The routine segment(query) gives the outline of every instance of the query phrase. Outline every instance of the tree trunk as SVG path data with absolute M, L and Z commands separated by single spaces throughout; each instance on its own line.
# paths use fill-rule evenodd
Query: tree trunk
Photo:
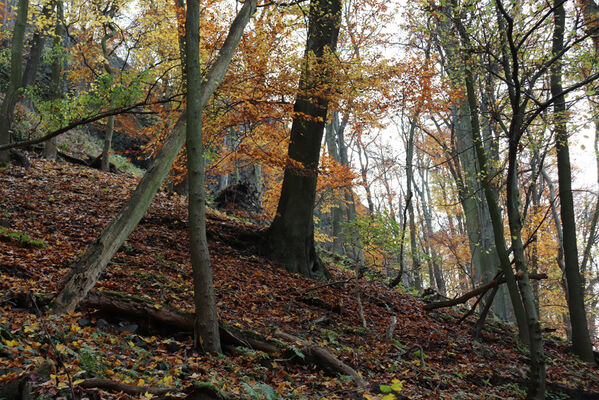
M 206 234 L 204 148 L 202 136 L 202 110 L 203 106 L 198 95 L 202 79 L 199 56 L 199 31 L 200 5 L 198 0 L 188 0 L 186 16 L 186 81 L 187 85 L 186 140 L 189 195 L 188 196 L 188 219 L 191 261 L 193 271 L 194 293 L 194 300 L 196 312 L 194 326 L 194 341 L 196 349 L 203 352 L 216 353 L 221 351 L 221 347 L 218 328 L 218 317 L 214 291 L 212 271 Z
M 33 34 L 32 43 L 29 53 L 29 57 L 25 66 L 22 78 L 22 87 L 25 88 L 35 83 L 36 78 L 45 44 L 46 34 L 38 27 Z M 45 18 L 51 18 L 52 2 L 49 2 L 43 6 L 41 15 Z
M 15 105 L 19 94 L 18 92 L 21 87 L 22 79 L 22 64 L 24 44 L 24 40 L 29 2 L 29 0 L 19 0 L 16 20 L 14 27 L 11 48 L 11 64 L 9 85 L 3 101 L 0 105 L 0 145 L 9 144 L 11 140 L 10 131 Z M 10 155 L 9 151 L 0 151 L 0 166 L 7 164 L 10 160 Z
M 58 295 L 53 306 L 53 313 L 58 314 L 74 311 L 77 305 L 94 285 L 107 264 L 141 219 L 168 172 L 185 139 L 184 117 L 180 117 L 173 130 L 162 146 L 154 161 L 140 182 L 125 206 L 103 231 L 98 239 L 88 247 L 85 254 L 76 262 L 65 278 L 62 290 Z M 219 53 L 218 57 L 203 80 L 199 90 L 199 103 L 203 107 L 216 89 L 224 76 L 243 33 L 245 27 L 256 6 L 256 0 L 246 1 L 239 12 Z
M 413 170 L 414 138 L 418 112 L 412 121 L 410 121 L 410 128 L 408 134 L 406 152 L 406 182 L 407 184 L 406 195 L 408 211 L 410 240 L 410 253 L 412 260 L 412 268 L 411 275 L 415 288 L 420 291 L 422 289 L 422 285 L 420 272 L 421 264 L 417 246 L 416 235 L 416 228 L 413 202 L 414 204 L 414 198 L 412 190 Z
M 63 46 L 63 26 L 64 12 L 62 0 L 56 0 L 56 16 L 55 35 L 53 43 L 53 50 L 52 75 L 51 88 L 52 98 L 55 100 L 62 98 L 63 88 L 62 72 L 64 57 L 62 46 Z M 57 156 L 56 142 L 56 138 L 52 138 L 44 143 L 43 157 L 48 160 L 55 160 Z
M 524 343 L 529 343 L 529 328 L 526 311 L 516 283 L 515 275 L 513 271 L 507 250 L 504 234 L 503 220 L 499 206 L 497 195 L 492 186 L 488 169 L 488 164 L 481 137 L 477 102 L 474 87 L 474 80 L 472 72 L 469 66 L 470 61 L 467 55 L 464 63 L 466 67 L 464 71 L 467 96 L 470 112 L 471 128 L 472 140 L 482 178 L 481 183 L 485 196 L 493 228 L 493 232 L 495 241 L 495 247 L 497 251 L 501 268 L 505 275 L 509 293 L 519 330 L 519 337 Z M 462 40 L 467 48 L 471 47 L 469 41 L 465 28 L 461 25 L 460 21 L 456 20 L 457 29 Z
M 106 31 L 105 35 L 101 38 L 101 45 L 104 61 L 103 66 L 106 73 L 113 77 L 114 77 L 115 73 L 110 64 L 109 59 L 110 55 L 107 46 L 107 42 L 116 35 L 117 29 L 112 21 L 117 10 L 116 6 L 113 5 L 106 13 L 109 21 L 104 24 Z M 112 140 L 114 132 L 114 123 L 115 117 L 110 115 L 107 119 L 107 125 L 106 125 L 103 149 L 101 156 L 101 171 L 109 171 L 110 167 L 110 153 Z
M 343 241 L 341 229 L 341 224 L 345 206 L 342 201 L 331 208 L 330 214 L 331 220 L 331 234 L 333 238 L 332 248 L 331 249 L 334 253 L 341 254 L 343 249 Z M 338 146 L 336 140 L 340 126 L 338 113 L 334 113 L 333 119 L 326 125 L 326 134 L 325 136 L 327 148 L 329 153 L 334 160 L 341 164 Z
M 432 241 L 433 236 L 432 217 L 432 202 L 428 177 L 428 170 L 423 170 L 422 184 L 422 188 L 419 193 L 421 200 L 426 230 L 426 240 L 429 244 L 430 250 L 432 274 L 433 274 L 437 289 L 440 294 L 445 295 L 446 293 L 446 287 L 441 268 L 439 256 Z
M 313 99 L 304 93 L 330 83 L 324 70 L 326 66 L 320 58 L 328 51 L 335 52 L 338 37 L 341 5 L 340 0 L 310 0 L 309 24 L 305 58 L 299 85 L 300 91 L 297 96 L 294 108 L 294 114 L 299 116 L 293 119 L 288 155 L 291 160 L 301 163 L 301 167 L 289 164 L 285 170 L 281 194 L 276 215 L 268 231 L 268 249 L 272 258 L 280 263 L 284 269 L 310 277 L 320 277 L 325 273 L 324 267 L 317 257 L 314 242 L 314 227 L 313 216 L 320 150 L 324 126 L 327 117 L 328 99 L 319 96 Z M 308 59 L 311 54 L 319 59 L 313 67 Z
M 571 183 L 572 179 L 568 144 L 566 107 L 562 84 L 562 69 L 561 62 L 557 61 L 552 65 L 550 78 L 551 94 L 556 99 L 554 103 L 554 121 L 555 127 L 559 190 L 565 266 L 565 272 L 567 280 L 568 292 L 567 300 L 572 328 L 572 339 L 574 353 L 580 356 L 586 362 L 594 363 L 593 347 L 590 340 L 584 303 L 584 292 L 579 269 L 575 219 Z M 565 12 L 562 0 L 555 0 L 553 43 L 552 48 L 553 54 L 559 54 L 563 48 L 565 21 Z
M 73 312 L 79 303 L 86 295 L 89 290 L 94 286 L 100 275 L 118 249 L 140 221 L 169 170 L 185 139 L 185 122 L 182 116 L 177 122 L 169 136 L 163 144 L 154 161 L 141 180 L 125 206 L 102 232 L 96 241 L 89 246 L 83 256 L 78 259 L 67 274 L 63 282 L 63 286 L 54 303 L 53 312 L 57 314 Z

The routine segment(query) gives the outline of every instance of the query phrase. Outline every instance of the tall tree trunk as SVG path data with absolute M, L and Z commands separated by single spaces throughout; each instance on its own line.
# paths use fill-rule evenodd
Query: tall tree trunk
M 319 277 L 325 273 L 324 267 L 317 257 L 314 242 L 314 226 L 313 217 L 318 165 L 324 125 L 327 117 L 328 99 L 318 96 L 315 100 L 304 94 L 322 85 L 330 83 L 323 68 L 327 68 L 320 59 L 328 51 L 335 52 L 339 29 L 341 5 L 340 0 L 311 0 L 310 5 L 308 34 L 306 47 L 305 60 L 301 74 L 298 93 L 294 108 L 294 114 L 300 116 L 293 119 L 288 155 L 291 160 L 301 163 L 302 167 L 290 165 L 285 169 L 280 200 L 278 204 L 277 213 L 268 231 L 268 246 L 271 257 L 281 263 L 286 270 L 311 277 Z M 314 65 L 308 61 L 311 53 L 318 59 Z
M 343 215 L 346 214 L 345 209 L 346 205 L 342 202 L 339 202 L 332 207 L 330 212 L 331 222 L 331 234 L 333 237 L 333 241 L 331 250 L 337 254 L 341 254 L 343 250 L 343 245 L 342 228 L 341 226 Z M 325 136 L 328 152 L 335 161 L 342 165 L 338 147 L 337 139 L 341 125 L 339 119 L 339 114 L 335 112 L 331 121 L 327 124 Z M 340 191 L 345 192 L 344 187 Z
M 0 106 L 0 145 L 9 144 L 11 139 L 10 130 L 15 106 L 18 96 L 18 92 L 21 87 L 22 79 L 22 67 L 25 31 L 26 27 L 29 0 L 19 0 L 16 20 L 14 25 L 11 49 L 11 61 L 10 78 L 8 88 L 4 98 Z M 10 153 L 7 151 L 0 151 L 0 166 L 7 164 L 10 160 Z
M 556 261 L 559 268 L 562 273 L 562 277 L 560 280 L 560 284 L 564 292 L 566 299 L 568 298 L 568 286 L 566 282 L 565 267 L 563 243 L 563 233 L 559 215 L 556 204 L 557 199 L 555 194 L 555 190 L 553 182 L 543 167 L 541 169 L 541 174 L 545 183 L 547 184 L 552 215 L 556 230 L 558 245 Z M 572 336 L 571 334 L 572 330 L 569 316 L 565 312 L 563 315 L 563 320 L 566 325 L 566 331 L 568 340 L 571 340 Z
M 374 216 L 374 205 L 373 198 L 371 190 L 371 183 L 368 182 L 369 158 L 366 147 L 362 142 L 360 137 L 357 140 L 356 147 L 358 155 L 358 159 L 360 166 L 360 172 L 362 180 L 362 185 L 365 191 L 369 214 L 371 218 Z
M 441 271 L 439 256 L 432 241 L 433 236 L 432 217 L 432 201 L 430 191 L 428 169 L 423 169 L 423 173 L 421 177 L 422 181 L 422 188 L 418 192 L 421 200 L 423 215 L 425 222 L 426 242 L 429 242 L 430 261 L 429 261 L 432 271 L 431 283 L 434 279 L 438 292 L 444 295 L 446 294 L 446 287 L 442 272 Z M 416 190 L 417 188 L 415 182 L 413 182 Z
M 98 239 L 90 245 L 83 256 L 78 259 L 65 278 L 62 289 L 55 300 L 52 311 L 56 314 L 74 311 L 78 304 L 95 284 L 102 272 L 118 249 L 140 221 L 169 170 L 185 140 L 185 119 L 183 115 L 178 121 L 162 146 L 154 161 L 140 182 L 125 206 L 101 233 Z M 229 32 L 216 60 L 202 81 L 199 90 L 199 103 L 202 109 L 222 80 L 225 74 L 242 35 L 243 31 L 256 7 L 256 0 L 251 0 L 245 2 L 232 24 Z
M 62 0 L 55 0 L 54 2 L 56 6 L 56 21 L 53 44 L 53 50 L 52 75 L 51 88 L 52 98 L 55 100 L 62 98 L 63 86 L 62 76 L 63 58 L 64 56 L 62 47 L 63 43 L 63 25 L 64 13 Z M 44 143 L 43 155 L 46 160 L 55 160 L 57 155 L 56 142 L 56 138 L 52 138 Z
M 418 291 L 422 289 L 422 284 L 420 271 L 421 265 L 416 238 L 416 226 L 414 212 L 414 198 L 412 190 L 413 172 L 414 139 L 418 115 L 416 112 L 416 116 L 410 122 L 410 128 L 408 134 L 406 152 L 406 195 L 408 212 L 410 241 L 410 251 L 412 262 L 412 267 L 411 276 L 415 287 Z
M 552 96 L 556 99 L 554 103 L 554 120 L 556 136 L 556 144 L 561 217 L 563 233 L 563 239 L 565 270 L 568 288 L 568 294 L 567 298 L 572 328 L 572 339 L 574 353 L 580 356 L 585 361 L 594 363 L 593 347 L 590 340 L 584 303 L 584 292 L 579 269 L 575 219 L 571 183 L 572 179 L 568 144 L 566 108 L 562 85 L 562 69 L 561 62 L 557 61 L 551 67 L 550 83 Z M 565 22 L 565 12 L 562 0 L 554 0 L 554 29 L 552 47 L 553 54 L 559 54 L 563 49 Z
M 22 81 L 22 87 L 25 88 L 35 83 L 36 78 L 45 44 L 46 35 L 40 27 L 37 27 L 33 35 L 31 47 L 29 52 L 29 56 L 23 72 Z M 51 15 L 53 1 L 48 1 L 43 7 L 41 15 L 45 18 L 49 19 Z
M 530 368 L 528 373 L 529 385 L 526 398 L 533 399 L 545 399 L 545 365 L 542 335 L 538 316 L 530 283 L 528 268 L 526 263 L 521 231 L 522 231 L 522 216 L 519 209 L 520 199 L 518 184 L 518 157 L 520 142 L 523 134 L 524 120 L 526 113 L 527 98 L 523 99 L 523 93 L 518 52 L 514 43 L 514 21 L 504 8 L 501 0 L 496 0 L 502 43 L 510 54 L 502 60 L 503 69 L 509 88 L 508 92 L 511 110 L 508 132 L 508 166 L 506 182 L 507 200 L 507 210 L 514 264 L 520 276 L 519 287 L 528 325 L 528 343 L 530 354 Z
M 193 272 L 195 312 L 194 333 L 195 347 L 204 352 L 215 353 L 221 351 L 215 295 L 214 290 L 212 270 L 206 234 L 206 225 L 205 204 L 206 200 L 205 185 L 205 159 L 202 130 L 202 112 L 203 106 L 200 102 L 199 92 L 202 79 L 200 68 L 199 49 L 199 30 L 200 8 L 199 0 L 188 0 L 186 16 L 186 82 L 187 86 L 186 139 L 188 179 L 189 190 L 188 201 L 188 219 L 191 261 Z
M 545 372 L 542 336 L 539 320 L 530 282 L 525 256 L 521 233 L 522 229 L 522 219 L 518 205 L 520 201 L 517 181 L 518 177 L 517 166 L 517 156 L 519 141 L 514 139 L 514 133 L 510 134 L 508 173 L 506 184 L 507 188 L 507 203 L 509 224 L 515 265 L 520 275 L 519 286 L 522 299 L 528 322 L 530 358 L 529 385 L 528 398 L 544 399 L 545 391 Z M 518 127 L 521 120 L 516 113 L 514 126 Z M 511 128 L 515 132 L 520 132 L 515 128 Z
M 117 9 L 114 4 L 108 11 L 106 17 L 110 19 L 104 25 L 105 30 L 107 30 L 101 40 L 101 46 L 104 60 L 103 65 L 105 72 L 113 78 L 114 78 L 115 72 L 112 68 L 109 60 L 110 54 L 107 45 L 108 41 L 117 34 L 117 29 L 113 21 L 112 21 L 116 13 Z M 106 125 L 103 149 L 101 156 L 101 171 L 109 171 L 110 165 L 110 152 L 112 145 L 112 140 L 114 132 L 114 125 L 115 117 L 110 115 L 107 119 L 107 125 Z
M 453 110 L 453 119 L 456 135 L 456 150 L 453 154 L 460 161 L 453 174 L 457 185 L 459 198 L 464 214 L 471 255 L 472 270 L 474 274 L 475 282 L 481 283 L 486 282 L 493 278 L 500 264 L 495 245 L 491 220 L 480 181 L 480 170 L 472 138 L 472 131 L 469 105 L 467 100 L 462 100 Z M 458 55 L 458 41 L 449 39 L 441 45 L 448 55 L 448 59 L 444 67 L 456 82 L 462 81 L 464 65 L 460 63 Z M 500 286 L 497 295 L 493 297 L 492 309 L 499 318 L 508 319 L 509 315 L 509 300 L 505 301 L 507 293 L 505 286 Z M 490 118 L 483 118 L 484 128 L 481 133 L 485 136 L 484 143 L 495 143 L 487 137 L 491 135 Z M 448 22 L 441 22 L 439 36 L 447 35 L 452 29 Z M 459 174 L 459 164 L 464 175 Z M 447 7 L 448 16 L 452 11 Z M 492 169 L 491 164 L 486 167 Z
M 466 96 L 470 112 L 472 140 L 481 174 L 481 183 L 485 196 L 493 229 L 495 245 L 501 268 L 504 273 L 512 305 L 518 326 L 520 339 L 527 344 L 530 340 L 529 327 L 526 310 L 523 303 L 511 264 L 504 235 L 503 221 L 496 192 L 493 187 L 486 153 L 482 141 L 476 94 L 474 87 L 474 77 L 471 69 L 472 61 L 468 52 L 464 52 L 464 81 L 466 89 Z M 466 50 L 472 48 L 468 34 L 461 21 L 457 18 L 452 18 L 456 27 L 457 32 Z M 451 6 L 456 7 L 455 0 Z
M 519 330 L 519 336 L 522 341 L 528 343 L 529 341 L 529 329 L 524 306 L 518 288 L 507 250 L 504 234 L 503 220 L 499 206 L 496 192 L 492 187 L 487 169 L 488 164 L 480 135 L 477 106 L 474 88 L 474 81 L 470 70 L 466 69 L 465 78 L 468 102 L 469 101 L 472 129 L 473 144 L 475 148 L 478 162 L 483 178 L 481 182 L 489 210 L 493 228 L 495 244 L 502 269 L 505 275 L 509 293 Z

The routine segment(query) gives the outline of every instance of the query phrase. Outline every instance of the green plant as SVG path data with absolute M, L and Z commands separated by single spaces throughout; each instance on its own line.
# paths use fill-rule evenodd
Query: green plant
M 30 236 L 19 231 L 11 231 L 8 229 L 0 226 L 0 238 L 4 238 L 5 240 L 14 241 L 18 242 L 27 247 L 44 248 L 48 245 L 44 241 L 32 239 Z
M 279 394 L 275 392 L 273 388 L 269 385 L 264 383 L 256 383 L 251 385 L 245 382 L 241 384 L 243 388 L 252 400 L 276 400 L 283 399 Z
M 382 262 L 382 267 L 387 267 L 394 263 L 400 250 L 402 237 L 400 225 L 386 213 L 376 213 L 371 216 L 356 216 L 356 219 L 345 224 L 345 228 L 344 235 L 348 244 L 357 249 L 361 249 L 366 259 L 366 262 L 373 265 Z
M 525 389 L 521 388 L 518 384 L 512 383 L 511 382 L 508 386 L 510 389 L 514 394 L 516 398 L 525 398 L 527 393 Z
M 80 364 L 82 368 L 93 376 L 97 376 L 102 369 L 103 362 L 102 361 L 102 357 L 98 355 L 95 351 L 87 346 L 88 345 L 83 345 L 79 350 L 79 354 Z

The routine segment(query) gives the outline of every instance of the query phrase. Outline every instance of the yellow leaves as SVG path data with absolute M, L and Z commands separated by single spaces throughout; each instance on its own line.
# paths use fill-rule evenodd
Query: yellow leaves
M 57 343 L 55 347 L 60 353 L 64 355 L 68 353 L 68 348 L 64 345 L 61 343 Z
M 168 375 L 166 376 L 160 380 L 159 379 L 159 383 L 161 383 L 165 386 L 172 386 L 174 379 L 172 375 Z
M 70 327 L 70 332 L 73 333 L 77 333 L 81 331 L 81 327 L 77 324 L 71 324 Z
M 13 380 L 19 376 L 19 374 L 15 372 L 10 372 L 8 373 L 0 376 L 0 385 L 2 385 L 6 382 L 12 381 Z
M 325 233 L 321 232 L 317 229 L 314 233 L 314 240 L 319 243 L 331 243 L 334 241 L 334 237 L 330 236 Z
M 402 392 L 403 388 L 404 381 L 396 379 L 392 379 L 392 385 L 380 385 L 379 388 L 383 395 L 381 396 L 374 396 L 366 394 L 364 395 L 366 399 L 371 400 L 395 400 L 396 398 L 394 392 L 397 393 Z
M 2 340 L 5 345 L 9 347 L 14 348 L 22 344 L 16 340 L 10 340 L 4 339 Z

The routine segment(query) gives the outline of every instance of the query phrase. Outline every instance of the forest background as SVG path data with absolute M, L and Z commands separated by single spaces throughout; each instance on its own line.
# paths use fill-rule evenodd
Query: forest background
M 593 360 L 592 345 L 598 338 L 599 267 L 597 255 L 598 187 L 588 168 L 599 169 L 599 123 L 596 100 L 597 58 L 597 5 L 593 2 L 416 2 L 404 5 L 371 1 L 347 1 L 328 11 L 319 11 L 315 2 L 253 4 L 252 17 L 229 56 L 230 64 L 195 113 L 202 133 L 198 154 L 189 151 L 179 154 L 168 177 L 171 190 L 199 196 L 194 204 L 232 188 L 255 200 L 241 209 L 229 198 L 222 205 L 232 213 L 270 227 L 267 251 L 287 269 L 313 278 L 327 273 L 311 250 L 315 243 L 321 254 L 336 253 L 359 274 L 366 274 L 419 293 L 428 287 L 451 298 L 503 277 L 508 283 L 478 299 L 500 319 L 517 323 L 522 340 L 531 346 L 531 363 L 541 362 L 540 325 L 552 328 L 573 341 L 575 352 L 588 361 Z M 169 134 L 190 126 L 186 89 L 191 83 L 185 27 L 189 22 L 184 3 L 149 0 L 100 2 L 24 1 L 2 2 L 2 72 L 5 84 L 1 112 L 0 155 L 6 162 L 12 153 L 7 148 L 31 146 L 44 142 L 43 155 L 50 160 L 59 156 L 106 170 L 114 169 L 116 141 L 122 140 L 121 151 L 142 169 L 167 146 Z M 246 4 L 213 1 L 199 4 L 198 72 L 209 85 L 227 46 Z M 288 199 L 304 205 L 309 215 L 299 239 L 276 234 L 286 217 L 302 206 L 282 206 Z M 310 133 L 312 155 L 305 161 L 293 155 L 295 125 L 321 127 L 321 133 Z M 289 174 L 317 185 L 305 203 L 290 195 L 280 195 Z M 568 138 L 580 134 L 589 145 L 575 144 L 577 154 L 588 154 L 579 170 L 570 167 Z M 206 190 L 193 179 L 191 156 L 202 166 L 197 179 L 206 172 Z M 74 309 L 76 302 L 63 289 L 58 302 L 65 311 Z M 312 40 L 329 32 L 331 43 L 311 50 Z M 73 132 L 87 148 L 73 156 Z M 307 237 L 307 248 L 287 247 L 279 241 L 300 242 Z M 101 138 L 94 146 L 90 131 Z M 543 273 L 548 279 L 528 279 Z M 88 277 L 92 287 L 97 277 Z

